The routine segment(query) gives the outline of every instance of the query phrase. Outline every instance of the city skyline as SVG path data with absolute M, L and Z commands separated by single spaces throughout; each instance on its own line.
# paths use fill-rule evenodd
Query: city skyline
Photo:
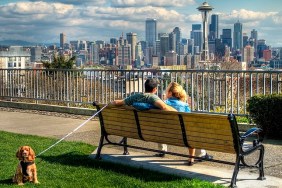
M 67 0 L 44 0 L 40 1 L 34 0 L 0 0 L 0 40 L 22 40 L 30 42 L 45 43 L 59 43 L 60 39 L 59 37 L 60 33 L 65 33 L 67 41 L 74 40 L 87 40 L 91 41 L 100 40 L 104 40 L 108 42 L 111 38 L 117 38 L 130 32 L 137 33 L 138 40 L 145 40 L 145 22 L 147 18 L 152 18 L 157 19 L 158 23 L 157 28 L 158 32 L 170 32 L 176 27 L 180 27 L 182 34 L 182 38 L 190 38 L 190 32 L 192 29 L 192 24 L 201 24 L 202 21 L 200 12 L 196 9 L 205 1 L 193 0 L 177 0 L 175 1 L 163 0 L 157 2 L 150 0 L 133 0 L 129 1 L 123 0 L 112 0 L 108 1 L 104 0 L 87 0 L 83 1 Z M 238 20 L 242 24 L 243 32 L 250 36 L 253 29 L 258 30 L 258 39 L 265 39 L 267 44 L 273 47 L 282 47 L 282 36 L 280 31 L 282 30 L 282 13 L 280 9 L 282 2 L 274 0 L 265 1 L 261 0 L 249 0 L 227 1 L 209 0 L 208 3 L 214 8 L 211 14 L 219 14 L 219 34 L 222 34 L 222 29 L 231 29 L 233 34 L 234 25 Z

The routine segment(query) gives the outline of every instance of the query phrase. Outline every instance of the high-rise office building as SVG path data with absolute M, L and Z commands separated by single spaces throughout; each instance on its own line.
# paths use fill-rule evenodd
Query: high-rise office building
M 214 54 L 216 50 L 215 41 L 217 38 L 218 40 L 218 15 L 214 14 L 212 14 L 211 17 L 211 22 L 209 26 L 208 42 L 208 46 L 209 52 L 210 53 Z
M 188 39 L 188 54 L 194 55 L 194 39 Z
M 201 29 L 201 24 L 192 24 L 192 29 L 190 38 L 193 39 L 194 39 L 194 46 L 198 46 L 200 50 L 201 48 L 202 50 L 203 39 L 202 34 L 203 36 L 203 33 Z
M 170 51 L 169 50 L 169 35 L 167 34 L 165 34 L 161 36 L 160 41 L 160 56 L 161 58 L 165 56 L 166 52 Z
M 237 50 L 241 50 L 242 48 L 242 23 L 239 22 L 239 19 L 234 25 L 233 40 L 233 45 L 234 51 Z
M 169 33 L 169 50 L 172 51 L 176 52 L 176 34 L 174 32 L 170 32 L 172 33 Z
M 31 57 L 30 61 L 33 62 L 41 62 L 42 50 L 40 46 L 35 46 L 37 47 L 31 47 L 30 54 L 31 52 Z
M 245 48 L 244 46 L 243 61 L 249 64 L 250 63 L 254 60 L 254 47 L 253 47 L 249 45 L 248 44 Z
M 224 29 L 222 30 L 222 34 L 221 36 L 222 42 L 224 46 L 228 46 L 228 47 L 232 48 L 232 40 L 231 33 L 231 29 Z
M 263 56 L 263 51 L 269 48 L 268 47 L 266 44 L 266 41 L 263 39 L 261 39 L 257 41 L 257 58 L 262 58 Z
M 201 30 L 201 24 L 192 24 L 192 31 L 197 30 Z M 191 37 L 192 39 L 192 34 Z
M 155 42 L 157 39 L 157 21 L 158 20 L 149 18 L 146 20 L 145 29 L 146 35 L 146 39 L 148 47 L 153 47 Z
M 60 33 L 60 48 L 64 49 L 64 45 L 66 42 L 66 35 L 64 33 Z
M 93 43 L 90 43 L 89 50 L 89 63 L 92 64 L 98 64 L 99 62 L 99 44 L 98 46 L 95 42 L 91 42 Z
M 243 48 L 247 46 L 248 44 L 249 46 L 249 42 L 248 39 L 249 41 L 247 34 L 245 33 L 243 33 Z
M 167 53 L 166 51 L 165 58 L 165 64 L 163 65 L 167 66 L 170 66 L 177 65 L 177 53 L 173 51 L 168 51 Z
M 137 68 L 141 68 L 142 65 L 143 67 L 142 58 L 143 60 L 142 46 L 140 42 L 139 41 L 136 45 L 135 52 L 135 56 L 136 54 L 135 59 L 136 59 L 135 63 L 135 67 Z
M 175 43 L 177 44 L 175 44 L 176 48 L 176 53 L 179 54 L 180 52 L 181 37 L 181 29 L 178 27 L 176 27 L 173 29 L 173 33 L 175 34 L 175 39 L 176 39 Z
M 211 17 L 211 23 L 209 29 L 209 40 L 214 40 L 218 38 L 218 15 L 214 14 L 212 14 Z
M 111 38 L 110 40 L 110 44 L 117 44 L 117 39 L 115 38 Z
M 130 32 L 130 33 L 125 34 L 127 35 L 127 40 L 129 45 L 130 43 L 131 47 L 131 51 L 132 63 L 134 62 L 136 58 L 134 57 L 136 57 L 135 53 L 135 49 L 137 44 L 137 34 L 135 33 Z
M 254 28 L 251 32 L 251 36 L 250 39 L 252 39 L 255 53 L 255 57 L 257 57 L 257 52 L 258 38 L 258 33 Z
M 270 61 L 270 60 L 272 56 L 272 51 L 269 49 L 265 49 L 267 50 L 263 50 L 263 57 L 265 60 L 266 61 Z

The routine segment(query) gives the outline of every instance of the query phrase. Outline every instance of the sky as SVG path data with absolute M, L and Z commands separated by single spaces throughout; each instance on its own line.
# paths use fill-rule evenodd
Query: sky
M 145 40 L 145 20 L 148 18 L 154 18 L 158 20 L 157 27 L 158 32 L 167 33 L 172 32 L 173 28 L 180 27 L 182 34 L 182 38 L 190 38 L 190 33 L 192 25 L 202 23 L 201 14 L 197 9 L 205 0 L 40 0 L 0 0 L 0 40 L 22 40 L 30 42 L 43 43 L 59 43 L 59 34 L 64 32 L 67 37 L 67 41 L 76 40 L 86 40 L 90 41 L 103 40 L 107 42 L 112 38 L 117 38 L 129 32 L 133 32 L 137 33 L 138 40 Z M 243 25 L 243 32 L 250 36 L 251 30 L 258 30 L 258 39 L 265 39 L 267 44 L 273 47 L 282 47 L 282 0 L 206 0 L 214 8 L 210 14 L 219 14 L 219 35 L 223 29 L 233 29 L 235 23 L 239 20 Z

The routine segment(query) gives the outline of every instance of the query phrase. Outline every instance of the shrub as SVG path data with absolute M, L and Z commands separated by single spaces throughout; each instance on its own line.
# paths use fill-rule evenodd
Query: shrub
M 282 128 L 281 124 L 282 120 L 282 95 L 275 94 L 272 94 L 268 95 L 257 95 L 250 98 L 247 102 L 247 110 L 250 114 L 250 116 L 257 125 L 258 127 L 262 128 L 265 134 L 268 138 L 282 139 Z

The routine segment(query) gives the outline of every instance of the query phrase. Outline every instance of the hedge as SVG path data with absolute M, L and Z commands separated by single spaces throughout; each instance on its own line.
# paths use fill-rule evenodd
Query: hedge
M 263 129 L 264 133 L 267 138 L 280 139 L 282 139 L 282 95 L 276 94 L 271 94 L 267 95 L 256 95 L 250 98 L 247 102 L 247 111 L 249 112 L 250 116 L 254 123 L 259 127 Z

